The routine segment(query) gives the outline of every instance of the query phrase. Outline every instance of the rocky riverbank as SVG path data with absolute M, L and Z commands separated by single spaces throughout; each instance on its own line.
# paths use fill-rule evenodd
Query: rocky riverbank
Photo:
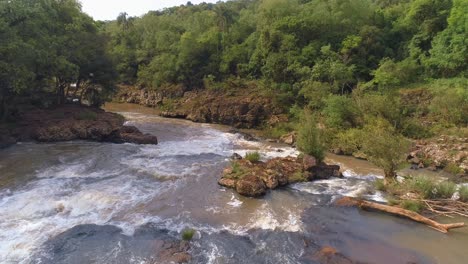
M 232 126 L 236 128 L 254 128 L 280 119 L 282 111 L 268 96 L 264 96 L 254 89 L 244 89 L 240 87 L 228 91 L 220 90 L 183 91 L 180 87 L 176 87 L 171 91 L 154 91 L 126 86 L 121 86 L 119 92 L 115 98 L 115 101 L 123 103 L 132 103 L 162 109 L 159 113 L 163 117 L 187 119 L 195 122 L 220 124 Z
M 257 197 L 266 194 L 267 190 L 271 190 L 297 182 L 303 182 L 324 179 L 328 179 L 332 177 L 342 177 L 340 170 L 340 166 L 336 165 L 328 165 L 322 162 L 318 162 L 313 156 L 304 155 L 303 157 L 293 158 L 295 157 L 275 158 L 262 163 L 262 161 L 252 162 L 246 159 L 240 159 L 232 161 L 230 166 L 225 169 L 221 178 L 218 182 L 221 186 L 234 189 L 241 195 L 252 197 Z
M 42 109 L 34 108 L 22 111 L 16 114 L 16 122 L 7 124 L 0 124 L 0 148 L 7 147 L 20 141 L 57 142 L 75 140 L 88 140 L 102 142 L 148 144 L 158 144 L 156 136 L 140 132 L 136 127 L 124 125 L 125 119 L 118 114 L 106 112 L 101 109 L 77 105 L 63 105 L 50 109 Z

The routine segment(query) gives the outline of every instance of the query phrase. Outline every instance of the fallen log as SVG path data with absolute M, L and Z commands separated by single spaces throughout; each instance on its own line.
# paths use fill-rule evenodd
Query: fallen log
M 384 212 L 405 217 L 417 222 L 423 223 L 432 228 L 443 233 L 448 233 L 449 229 L 464 227 L 465 223 L 442 224 L 421 215 L 412 211 L 397 207 L 361 200 L 349 197 L 344 197 L 336 202 L 337 205 L 342 206 L 357 206 L 361 208 L 368 209 L 373 209 Z

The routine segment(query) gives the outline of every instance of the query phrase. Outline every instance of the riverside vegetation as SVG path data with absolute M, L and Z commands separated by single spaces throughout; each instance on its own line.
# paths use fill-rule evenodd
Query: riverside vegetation
M 468 53 L 466 20 L 468 15 L 468 1 L 461 0 L 241 0 L 195 5 L 191 4 L 150 12 L 141 17 L 130 17 L 124 12 L 113 21 L 95 21 L 81 11 L 79 2 L 72 0 L 0 1 L 0 102 L 1 130 L 8 134 L 14 131 L 25 112 L 46 108 L 52 113 L 66 103 L 77 101 L 93 106 L 99 106 L 114 95 L 116 83 L 137 91 L 138 102 L 160 108 L 169 116 L 188 118 L 195 121 L 224 123 L 238 127 L 260 127 L 269 135 L 278 137 L 292 131 L 297 131 L 297 145 L 304 152 L 321 160 L 326 150 L 365 158 L 385 170 L 385 188 L 402 187 L 395 182 L 397 169 L 404 163 L 409 153 L 417 149 L 411 160 L 418 165 L 444 168 L 451 172 L 466 175 L 468 168 Z M 440 137 L 449 137 L 453 148 L 445 148 L 442 159 L 431 149 Z M 431 189 L 446 199 L 452 191 L 452 187 L 440 184 Z M 94 114 L 82 113 L 75 119 L 100 119 Z M 124 92 L 118 99 L 136 101 L 132 94 Z M 458 193 L 464 198 L 467 189 L 461 188 Z

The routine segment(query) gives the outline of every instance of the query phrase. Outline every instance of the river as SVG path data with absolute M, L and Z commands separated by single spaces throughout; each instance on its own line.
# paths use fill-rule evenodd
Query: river
M 228 189 L 218 186 L 217 181 L 233 152 L 243 154 L 250 150 L 259 150 L 264 158 L 299 154 L 294 148 L 270 143 L 246 141 L 240 134 L 229 133 L 227 127 L 160 118 L 149 109 L 132 105 L 111 105 L 106 109 L 124 114 L 130 125 L 136 125 L 141 131 L 158 135 L 159 145 L 112 144 L 79 141 L 49 144 L 21 143 L 0 152 L 0 263 L 154 263 L 151 248 L 151 239 L 160 236 L 180 238 L 180 232 L 186 228 L 198 230 L 190 250 L 193 263 L 316 263 L 312 257 L 321 247 L 331 246 L 355 262 L 364 263 L 467 263 L 468 228 L 454 230 L 446 235 L 405 219 L 351 208 L 339 208 L 332 205 L 333 201 L 342 195 L 357 196 L 383 202 L 383 194 L 373 189 L 372 181 L 381 176 L 381 171 L 365 161 L 344 157 L 328 155 L 328 162 L 342 165 L 345 178 L 298 184 L 270 192 L 262 199 L 245 198 Z

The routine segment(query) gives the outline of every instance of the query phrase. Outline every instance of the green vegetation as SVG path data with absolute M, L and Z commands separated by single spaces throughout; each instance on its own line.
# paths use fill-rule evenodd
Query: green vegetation
M 325 152 L 326 148 L 324 144 L 323 136 L 323 132 L 317 127 L 317 123 L 316 119 L 312 116 L 306 115 L 303 119 L 301 123 L 298 128 L 298 133 L 297 144 L 298 148 L 306 154 L 310 155 L 314 157 L 319 161 L 323 160 L 325 156 Z
M 465 186 L 461 186 L 458 191 L 459 195 L 459 197 L 460 201 L 464 202 L 468 202 L 468 186 L 464 185 Z
M 405 200 L 400 203 L 401 207 L 407 210 L 409 210 L 417 213 L 421 211 L 424 207 L 424 206 L 421 202 L 409 200 Z
M 289 181 L 293 183 L 296 182 L 307 182 L 308 180 L 306 176 L 303 172 L 299 171 L 297 172 L 296 172 L 292 175 L 293 176 L 289 178 Z
M 229 177 L 235 179 L 239 179 L 245 176 L 246 174 L 246 172 L 242 167 L 237 161 L 232 161 L 231 164 L 232 173 L 229 174 Z
M 444 199 L 448 199 L 452 198 L 453 194 L 455 193 L 457 188 L 455 183 L 447 181 L 445 181 L 436 185 L 435 192 L 437 197 L 440 198 Z
M 91 105 L 99 105 L 109 94 L 113 88 L 113 82 L 116 76 L 112 62 L 107 50 L 108 38 L 101 31 L 102 23 L 98 23 L 81 11 L 80 3 L 73 0 L 40 0 L 36 1 L 20 0 L 14 1 L 0 1 L 0 120 L 6 120 L 15 114 L 20 107 L 33 104 L 42 107 L 65 103 L 67 97 L 79 98 Z
M 193 229 L 186 229 L 182 231 L 182 239 L 186 241 L 188 241 L 192 240 L 193 236 L 194 236 L 196 231 Z
M 158 91 L 162 94 L 182 94 L 187 91 L 205 89 L 230 95 L 241 89 L 271 97 L 282 114 L 289 114 L 289 123 L 273 125 L 268 132 L 275 138 L 297 126 L 299 148 L 321 160 L 327 148 L 339 149 L 346 154 L 362 154 L 385 171 L 387 183 L 392 180 L 407 148 L 406 138 L 419 139 L 453 131 L 464 133 L 462 129 L 468 125 L 468 51 L 466 40 L 467 0 L 257 0 L 236 0 L 216 3 L 188 4 L 157 11 L 151 11 L 141 17 L 130 17 L 124 12 L 113 21 L 97 22 L 82 12 L 78 0 L 17 0 L 0 2 L 0 116 L 3 121 L 14 120 L 19 108 L 28 105 L 48 107 L 73 98 L 98 106 L 112 95 L 115 82 Z M 177 105 L 172 97 L 163 99 L 162 110 L 173 110 Z M 448 171 L 455 171 L 450 163 Z
M 245 159 L 253 163 L 259 162 L 261 157 L 261 156 L 259 152 L 248 152 L 247 154 L 246 152 Z

